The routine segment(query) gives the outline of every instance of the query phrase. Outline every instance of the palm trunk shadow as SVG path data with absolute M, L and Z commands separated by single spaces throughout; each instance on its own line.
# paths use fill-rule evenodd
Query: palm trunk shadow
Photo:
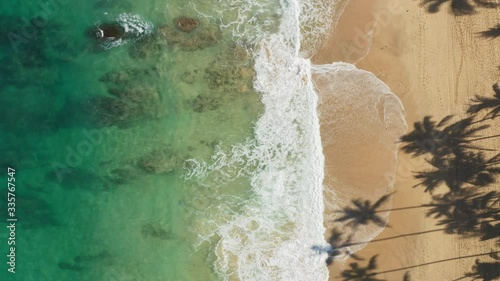
M 385 209 L 376 211 L 377 213 L 382 212 L 387 212 L 403 210 L 416 209 L 430 207 L 434 206 L 432 205 L 419 205 L 417 206 L 402 207 L 398 208 Z
M 477 257 L 500 253 L 500 251 L 496 251 L 498 252 L 493 252 L 478 254 L 471 255 L 446 259 L 442 260 L 435 261 L 421 264 L 412 266 L 404 267 L 396 269 L 389 270 L 377 272 L 376 274 L 382 274 L 395 272 L 412 269 L 415 268 L 434 264 L 446 262 L 456 260 L 468 258 Z
M 380 242 L 399 238 L 412 236 L 430 233 L 441 231 L 445 231 L 446 229 L 447 228 L 443 228 L 441 229 L 437 229 L 425 231 L 418 232 L 406 234 L 403 234 L 389 237 L 371 240 L 371 241 L 362 242 L 358 242 L 348 243 L 342 246 L 345 246 L 343 247 L 352 246 L 366 244 L 376 242 Z

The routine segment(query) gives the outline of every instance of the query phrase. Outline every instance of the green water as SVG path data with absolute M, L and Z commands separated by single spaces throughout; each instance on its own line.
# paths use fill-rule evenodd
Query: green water
M 198 233 L 206 230 L 204 214 L 217 214 L 206 210 L 216 206 L 225 195 L 241 200 L 248 195 L 248 183 L 242 178 L 224 189 L 202 185 L 184 178 L 186 171 L 184 160 L 192 158 L 208 160 L 218 146 L 225 148 L 252 136 L 252 125 L 262 110 L 258 95 L 250 89 L 253 76 L 250 56 L 232 41 L 230 35 L 219 32 L 215 21 L 201 20 L 198 29 L 191 33 L 181 33 L 175 42 L 155 37 L 160 26 L 167 24 L 174 30 L 173 19 L 180 15 L 197 16 L 186 2 L 152 0 L 136 1 L 100 0 L 80 1 L 68 0 L 55 3 L 55 9 L 41 27 L 36 27 L 32 38 L 23 35 L 23 18 L 31 19 L 43 11 L 38 1 L 0 2 L 0 81 L 1 125 L 0 144 L 3 187 L 7 188 L 7 167 L 16 168 L 16 274 L 8 273 L 8 233 L 5 226 L 0 233 L 0 280 L 41 281 L 90 280 L 119 281 L 194 280 L 219 280 L 213 270 L 214 253 L 210 243 L 199 244 Z M 106 51 L 86 34 L 98 22 L 114 22 L 121 13 L 134 14 L 155 26 L 153 34 Z M 128 106 L 125 113 L 108 104 L 124 98 L 111 95 L 113 89 L 120 94 L 132 89 L 148 97 L 135 102 L 125 99 Z M 0 219 L 4 225 L 7 218 L 7 195 L 4 191 L 0 200 Z M 8 37 L 11 32 L 23 38 L 16 51 Z

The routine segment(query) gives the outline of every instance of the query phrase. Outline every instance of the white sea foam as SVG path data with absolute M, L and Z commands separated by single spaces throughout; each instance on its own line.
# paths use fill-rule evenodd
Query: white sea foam
M 201 204 L 208 217 L 199 228 L 200 244 L 204 241 L 215 242 L 214 250 L 216 256 L 215 269 L 224 280 L 303 280 L 319 281 L 328 279 L 328 271 L 325 265 L 326 254 L 317 254 L 311 250 L 312 246 L 325 246 L 323 221 L 324 202 L 323 195 L 324 161 L 319 119 L 317 113 L 318 98 L 316 94 L 311 72 L 313 68 L 309 60 L 302 58 L 303 54 L 310 54 L 311 50 L 301 50 L 301 40 L 314 40 L 319 43 L 332 23 L 328 18 L 334 8 L 318 0 L 282 0 L 277 8 L 273 1 L 252 2 L 239 0 L 222 1 L 223 5 L 242 5 L 243 10 L 238 12 L 235 20 L 225 20 L 225 9 L 221 10 L 219 15 L 223 30 L 229 30 L 237 41 L 251 41 L 257 46 L 254 51 L 256 76 L 254 87 L 261 95 L 265 110 L 255 126 L 255 137 L 226 151 L 218 149 L 208 164 L 192 158 L 187 178 L 202 180 L 210 177 L 223 186 L 238 177 L 249 177 L 252 189 L 252 200 L 244 203 L 231 199 L 224 203 L 217 200 L 219 215 L 210 215 L 210 204 Z M 254 9 L 281 17 L 278 31 L 269 30 L 270 23 L 249 20 L 248 15 Z M 327 26 L 315 30 L 304 30 L 306 24 L 319 25 L 323 18 Z M 196 9 L 207 17 L 211 17 L 199 4 Z M 320 68 L 315 70 L 337 71 L 331 67 Z M 241 208 L 234 210 L 230 204 L 240 204 Z
M 265 111 L 255 125 L 255 139 L 234 147 L 231 151 L 224 152 L 219 150 L 214 156 L 211 163 L 202 163 L 192 160 L 193 168 L 188 176 L 201 178 L 215 172 L 222 179 L 237 175 L 249 175 L 254 196 L 252 202 L 247 202 L 243 210 L 229 219 L 222 219 L 213 233 L 208 234 L 220 237 L 215 248 L 216 257 L 215 268 L 225 280 L 327 280 L 328 272 L 325 266 L 325 255 L 319 255 L 311 250 L 312 245 L 326 245 L 324 240 L 322 187 L 323 177 L 323 158 L 318 119 L 316 111 L 317 99 L 311 77 L 309 60 L 299 58 L 300 40 L 300 29 L 299 24 L 300 6 L 298 1 L 282 1 L 281 6 L 281 21 L 279 32 L 272 34 L 267 33 L 259 39 L 255 54 L 256 79 L 254 83 L 255 89 L 261 93 Z M 205 235 L 201 240 L 209 240 Z

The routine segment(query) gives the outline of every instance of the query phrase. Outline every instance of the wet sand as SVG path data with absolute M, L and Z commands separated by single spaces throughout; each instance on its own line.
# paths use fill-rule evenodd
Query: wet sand
M 500 20 L 499 14 L 493 9 L 479 9 L 477 14 L 457 17 L 449 13 L 449 7 L 445 3 L 439 13 L 429 14 L 419 5 L 419 1 L 407 0 L 379 0 L 368 5 L 362 0 L 351 0 L 341 17 L 338 26 L 325 46 L 312 60 L 316 65 L 341 61 L 355 63 L 358 68 L 370 71 L 390 87 L 391 91 L 400 98 L 405 108 L 409 131 L 413 129 L 413 122 L 422 120 L 425 115 L 432 115 L 437 121 L 449 114 L 464 118 L 467 105 L 474 94 L 491 95 L 491 86 L 498 81 L 498 63 L 500 56 L 500 49 L 495 47 L 496 41 L 480 38 L 478 33 L 496 25 Z M 493 245 L 439 232 L 424 233 L 377 242 L 373 242 L 357 253 L 360 257 L 367 258 L 379 253 L 378 263 L 380 272 L 456 257 L 489 252 Z M 399 208 L 416 206 L 430 202 L 430 195 L 424 193 L 422 188 L 412 188 L 417 182 L 413 177 L 413 172 L 429 168 L 422 158 L 412 158 L 400 151 L 392 207 Z M 392 211 L 389 218 L 389 225 L 375 240 L 401 235 L 439 229 L 431 218 L 426 218 L 424 208 Z M 475 258 L 467 258 L 410 269 L 412 280 L 452 280 L 463 276 L 473 265 Z M 330 268 L 330 280 L 339 280 L 340 271 L 348 266 L 349 260 L 345 263 L 337 262 Z M 401 280 L 404 270 L 376 276 L 381 279 Z M 480 142 L 483 147 L 499 149 L 500 143 L 495 138 Z M 499 129 L 486 130 L 487 135 L 499 134 Z M 371 30 L 373 20 L 378 17 L 378 24 L 375 30 Z M 330 230 L 332 223 L 325 220 L 325 226 Z M 332 152 L 325 146 L 326 158 Z M 326 219 L 331 214 L 325 214 Z

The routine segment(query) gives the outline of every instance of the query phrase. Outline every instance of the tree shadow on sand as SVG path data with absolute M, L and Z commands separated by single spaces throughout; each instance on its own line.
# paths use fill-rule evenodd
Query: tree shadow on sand
M 381 216 L 377 214 L 378 210 L 383 204 L 389 200 L 393 193 L 391 193 L 380 197 L 373 205 L 370 200 L 354 199 L 351 202 L 353 206 L 346 206 L 340 211 L 343 215 L 339 218 L 335 219 L 335 221 L 340 222 L 347 222 L 347 225 L 352 226 L 355 228 L 361 225 L 367 225 L 373 223 L 380 227 L 386 227 L 386 221 Z
M 378 255 L 376 255 L 371 257 L 366 266 L 361 266 L 356 262 L 350 263 L 349 268 L 342 271 L 340 276 L 343 281 L 385 281 L 387 280 L 375 278 L 380 273 L 376 272 L 377 267 L 377 259 Z M 403 278 L 403 281 L 410 281 L 410 277 L 409 272 L 406 272 Z
M 470 190 L 466 190 L 459 193 L 454 193 L 450 192 L 444 195 L 434 196 L 433 199 L 434 206 L 429 209 L 426 215 L 431 216 L 438 220 L 436 225 L 445 227 L 445 232 L 449 234 L 458 234 L 466 236 L 479 236 L 483 240 L 494 239 L 500 237 L 500 232 L 496 231 L 498 229 L 497 225 L 490 224 L 500 219 L 500 209 L 498 208 L 500 200 L 500 194 L 494 191 L 484 194 L 480 194 Z
M 333 228 L 330 236 L 327 241 L 329 245 L 328 247 L 320 246 L 316 245 L 311 248 L 318 253 L 327 253 L 328 256 L 325 262 L 329 265 L 333 264 L 334 260 L 340 258 L 344 257 L 349 256 L 356 260 L 363 260 L 356 255 L 352 253 L 348 246 L 351 245 L 355 245 L 351 242 L 352 236 L 346 237 L 344 233 L 337 228 Z
M 498 207 L 500 204 L 500 194 L 495 191 L 484 193 L 478 192 L 472 188 L 465 188 L 455 192 L 451 191 L 445 194 L 433 196 L 431 203 L 422 205 L 395 209 L 396 210 L 402 210 L 420 208 L 427 208 L 426 217 L 432 217 L 437 220 L 436 226 L 441 226 L 442 228 L 400 235 L 368 241 L 352 242 L 350 236 L 346 239 L 340 239 L 344 236 L 337 230 L 333 231 L 329 241 L 332 249 L 337 250 L 351 246 L 366 244 L 372 242 L 382 241 L 442 231 L 449 234 L 459 234 L 465 236 L 474 236 L 479 237 L 483 240 L 495 239 L 500 237 L 500 223 L 496 223 L 500 218 L 500 211 Z M 341 211 L 343 214 L 341 218 L 334 220 L 342 222 L 347 221 L 355 227 L 372 223 L 383 227 L 385 225 L 379 224 L 384 220 L 377 214 L 391 211 L 391 209 L 381 210 L 377 209 L 393 194 L 388 194 L 381 197 L 373 204 L 368 200 L 356 199 L 352 201 L 352 205 L 346 207 Z
M 490 28 L 487 30 L 480 32 L 479 33 L 480 36 L 484 38 L 490 39 L 494 39 L 500 36 L 500 24 L 498 24 L 494 27 Z
M 453 15 L 458 16 L 470 15 L 475 14 L 478 8 L 496 9 L 496 8 L 500 7 L 500 2 L 493 0 L 421 0 L 420 6 L 425 8 L 427 12 L 432 14 L 440 11 L 443 5 L 449 4 L 450 11 Z M 478 33 L 481 37 L 489 39 L 494 39 L 500 36 L 500 24 L 497 24 L 496 26 L 489 29 Z
M 426 11 L 430 13 L 437 13 L 441 9 L 444 4 L 450 4 L 450 10 L 453 14 L 457 16 L 464 15 L 470 15 L 475 13 L 477 8 L 496 8 L 500 4 L 492 0 L 421 0 L 421 6 L 426 8 Z
M 494 92 L 493 97 L 489 97 L 477 95 L 476 94 L 474 99 L 472 99 L 472 104 L 468 107 L 467 113 L 472 114 L 476 114 L 484 110 L 490 110 L 483 118 L 483 120 L 490 119 L 494 119 L 498 116 L 500 116 L 500 87 L 498 83 L 491 86 Z M 500 36 L 500 24 L 495 27 L 494 33 L 495 37 Z
M 437 188 L 443 184 L 447 186 L 451 192 L 459 192 L 462 188 L 469 187 L 484 187 L 495 182 L 496 175 L 500 173 L 500 168 L 496 167 L 500 162 L 500 153 L 489 159 L 482 153 L 468 152 L 463 152 L 462 154 L 451 156 L 444 158 L 435 157 L 427 161 L 434 169 L 417 172 L 414 177 L 421 182 L 413 187 L 421 186 L 425 186 L 425 192 L 433 193 Z
M 401 149 L 406 153 L 415 157 L 427 154 L 432 156 L 443 157 L 451 154 L 455 154 L 459 155 L 468 149 L 483 150 L 488 150 L 474 144 L 474 141 L 483 139 L 476 134 L 490 127 L 489 125 L 474 126 L 479 122 L 474 121 L 474 116 L 460 120 L 450 125 L 449 124 L 454 115 L 448 115 L 437 123 L 433 121 L 431 116 L 424 117 L 423 122 L 414 122 L 414 130 L 407 134 L 402 136 L 400 140 L 403 145 Z M 486 138 L 491 138 L 496 136 L 489 136 Z
M 489 255 L 487 256 L 498 255 L 500 252 L 496 251 L 496 252 L 485 253 L 475 254 L 464 256 L 455 257 L 451 258 L 433 261 L 415 265 L 398 268 L 394 269 L 376 272 L 376 274 L 381 274 L 397 272 L 402 271 L 407 271 L 407 270 L 426 266 L 430 265 L 443 263 L 458 260 L 476 257 L 484 256 Z
M 492 262 L 483 262 L 478 258 L 472 268 L 472 272 L 465 273 L 464 277 L 455 280 L 453 281 L 460 280 L 466 278 L 473 278 L 473 280 L 480 280 L 487 281 L 500 280 L 500 258 L 498 254 L 493 254 L 493 253 L 489 256 L 496 261 Z

